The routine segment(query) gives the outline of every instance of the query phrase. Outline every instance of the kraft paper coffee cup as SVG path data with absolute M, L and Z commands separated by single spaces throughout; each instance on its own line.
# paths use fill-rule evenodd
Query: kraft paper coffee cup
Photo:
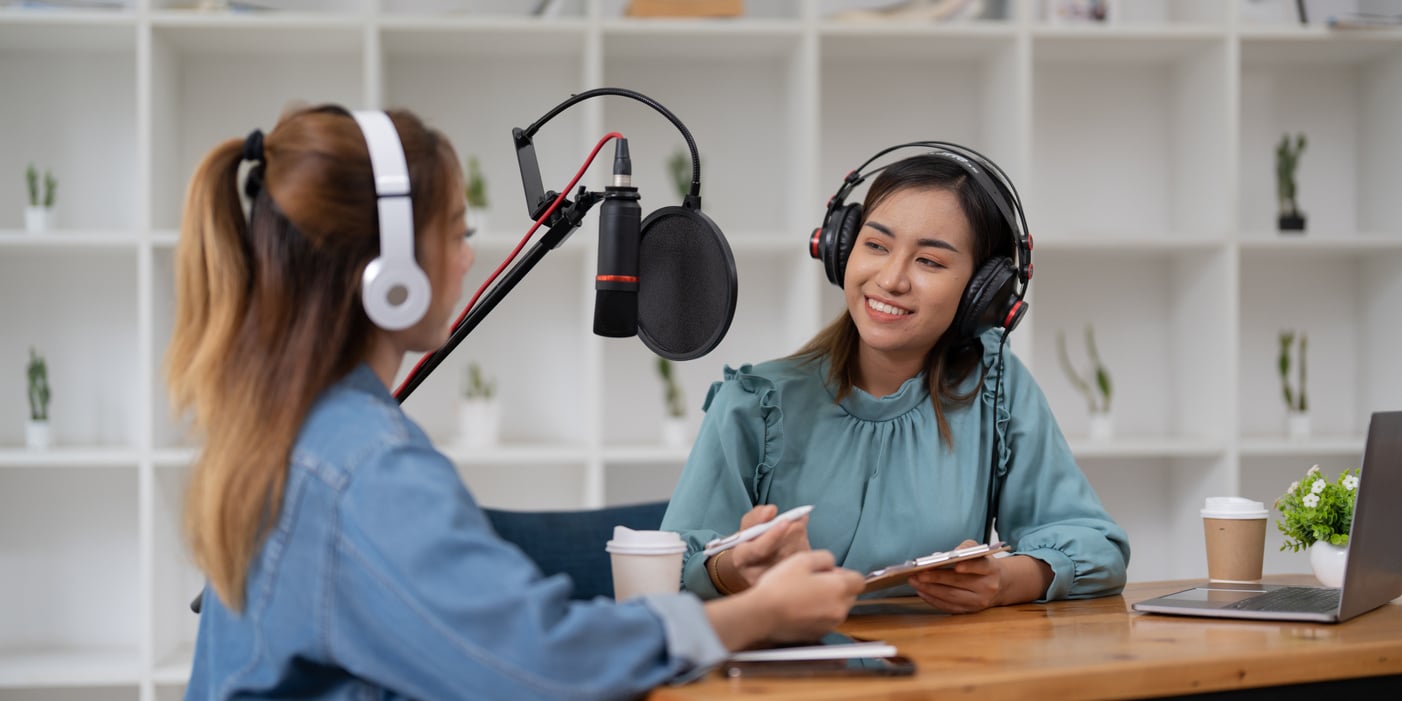
M 615 596 L 615 600 L 622 601 L 637 595 L 675 593 L 679 591 L 683 555 L 686 551 L 686 546 L 677 533 L 668 531 L 641 531 L 616 525 L 613 539 L 607 542 L 606 551 L 610 553 Z
M 1208 497 L 1201 512 L 1203 520 L 1209 580 L 1219 582 L 1248 583 L 1259 582 L 1262 577 L 1266 525 L 1269 512 L 1261 502 L 1239 497 Z

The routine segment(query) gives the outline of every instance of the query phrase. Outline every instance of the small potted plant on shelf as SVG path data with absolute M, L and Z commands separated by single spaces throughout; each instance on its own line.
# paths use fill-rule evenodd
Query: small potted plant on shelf
M 25 210 L 25 227 L 27 232 L 33 234 L 45 232 L 50 226 L 55 199 L 57 182 L 52 173 L 46 170 L 44 174 L 41 190 L 39 172 L 34 164 L 30 163 L 26 170 L 26 178 L 28 194 L 28 204 Z
M 1283 398 L 1287 408 L 1286 428 L 1287 436 L 1292 439 L 1304 439 L 1309 437 L 1311 430 L 1308 399 L 1306 391 L 1307 363 L 1307 333 L 1290 330 L 1280 331 L 1277 367 L 1281 382 Z M 1296 388 L 1292 389 L 1289 376 L 1292 365 L 1291 356 L 1298 337 L 1298 382 Z
M 497 444 L 499 429 L 499 417 L 498 408 L 495 398 L 495 381 L 485 378 L 478 363 L 474 361 L 469 363 L 462 385 L 462 400 L 459 413 L 460 442 L 467 447 L 486 447 Z
M 1064 332 L 1057 330 L 1057 348 L 1061 366 L 1068 379 L 1087 400 L 1089 415 L 1089 436 L 1095 440 L 1110 440 L 1113 436 L 1113 421 L 1111 413 L 1112 384 L 1109 371 L 1100 359 L 1094 338 L 1092 325 L 1087 324 L 1085 331 L 1087 353 L 1090 361 L 1090 368 L 1084 377 L 1072 364 L 1067 353 Z
M 656 365 L 657 371 L 664 387 L 664 398 L 666 410 L 662 426 L 662 443 L 669 447 L 680 447 L 686 445 L 688 437 L 687 433 L 686 412 L 683 391 L 676 377 L 672 362 L 658 355 Z
M 476 233 L 486 229 L 488 222 L 488 214 L 489 202 L 486 179 L 481 172 L 479 162 L 475 156 L 469 156 L 465 181 L 465 194 L 468 207 L 467 212 L 467 225 L 469 232 Z
M 46 360 L 31 346 L 28 364 L 26 368 L 30 414 L 25 427 L 26 447 L 38 449 L 48 448 L 51 443 L 48 416 L 49 405 L 51 394 L 48 380 Z
M 1304 232 L 1306 223 L 1305 215 L 1298 209 L 1296 176 L 1300 157 L 1306 146 L 1306 136 L 1302 133 L 1297 134 L 1293 147 L 1288 132 L 1282 138 L 1276 149 L 1275 163 L 1278 205 L 1278 227 L 1280 231 Z
M 680 199 L 684 200 L 690 189 L 692 170 L 688 151 L 683 148 L 676 148 L 668 159 L 667 164 L 668 171 Z
M 1274 506 L 1283 517 L 1276 522 L 1277 528 L 1286 537 L 1280 549 L 1296 552 L 1308 549 L 1312 571 L 1321 583 L 1329 587 L 1342 587 L 1351 525 L 1359 481 L 1358 469 L 1346 469 L 1332 482 L 1314 465 L 1307 472 L 1304 478 L 1291 484 L 1285 493 L 1276 500 Z

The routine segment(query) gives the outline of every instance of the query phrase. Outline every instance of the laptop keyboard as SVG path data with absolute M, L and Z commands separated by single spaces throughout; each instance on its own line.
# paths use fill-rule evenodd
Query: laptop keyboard
M 1270 591 L 1234 603 L 1222 608 L 1251 611 L 1271 611 L 1321 613 L 1328 613 L 1338 610 L 1341 589 L 1305 587 L 1287 587 Z

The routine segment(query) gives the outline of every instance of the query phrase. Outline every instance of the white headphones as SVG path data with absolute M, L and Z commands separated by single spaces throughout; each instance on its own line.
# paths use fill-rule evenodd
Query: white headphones
M 381 111 L 353 111 L 352 115 L 361 129 L 367 143 L 375 182 L 380 240 L 380 255 L 368 264 L 363 274 L 362 289 L 363 306 L 372 322 L 385 330 L 399 330 L 410 327 L 422 319 L 428 308 L 431 296 L 431 286 L 427 276 L 415 261 L 413 215 L 407 164 L 399 137 L 389 116 Z

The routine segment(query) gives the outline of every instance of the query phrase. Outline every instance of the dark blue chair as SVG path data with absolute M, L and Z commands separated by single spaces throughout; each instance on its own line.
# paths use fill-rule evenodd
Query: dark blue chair
M 614 527 L 620 525 L 637 530 L 655 530 L 659 528 L 669 502 L 658 502 L 576 511 L 552 511 L 530 512 L 483 509 L 498 535 L 516 545 L 533 560 L 546 576 L 561 573 L 569 574 L 574 584 L 573 599 L 587 600 L 600 596 L 613 598 L 613 587 L 610 556 L 605 550 L 605 544 L 612 539 Z

